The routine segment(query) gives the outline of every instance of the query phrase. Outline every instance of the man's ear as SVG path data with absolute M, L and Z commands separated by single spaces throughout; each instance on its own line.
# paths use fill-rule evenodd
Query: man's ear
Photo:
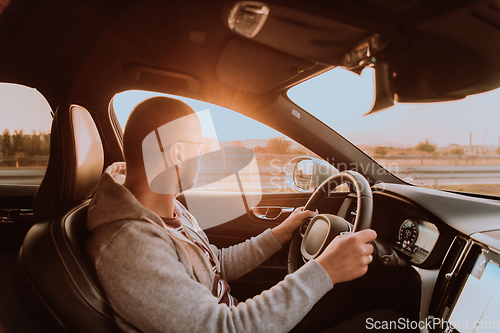
M 169 155 L 170 155 L 172 162 L 173 160 L 174 165 L 176 165 L 182 162 L 183 158 L 182 159 L 181 146 L 179 143 L 174 143 L 171 147 L 169 151 Z

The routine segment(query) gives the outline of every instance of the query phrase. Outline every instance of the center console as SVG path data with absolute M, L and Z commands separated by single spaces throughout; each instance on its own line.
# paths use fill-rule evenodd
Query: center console
M 450 333 L 458 332 L 462 333 L 483 332 L 500 332 L 500 254 L 470 239 L 457 237 L 450 249 L 437 281 L 434 298 L 439 300 L 431 305 L 431 316 L 432 327 L 431 332 Z

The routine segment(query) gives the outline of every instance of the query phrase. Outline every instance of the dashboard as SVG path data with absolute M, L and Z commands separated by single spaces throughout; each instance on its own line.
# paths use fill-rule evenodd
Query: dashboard
M 421 278 L 421 293 L 420 322 L 432 324 L 421 327 L 420 332 L 466 333 L 478 331 L 493 332 L 500 332 L 500 244 L 500 202 L 491 199 L 474 197 L 465 195 L 410 186 L 391 184 L 380 184 L 373 187 L 374 208 L 373 212 L 372 227 L 379 234 L 378 238 L 388 244 L 417 271 Z
M 418 321 L 420 331 L 441 333 L 500 332 L 500 262 L 500 201 L 491 198 L 485 198 L 398 184 L 378 184 L 373 187 L 373 206 L 372 229 L 377 230 L 378 240 L 391 247 L 410 269 L 416 271 L 420 280 L 411 286 L 407 293 L 417 293 L 415 297 L 420 298 Z M 348 194 L 338 213 L 352 223 L 356 215 L 356 195 Z M 406 298 L 401 302 L 411 302 L 413 298 Z

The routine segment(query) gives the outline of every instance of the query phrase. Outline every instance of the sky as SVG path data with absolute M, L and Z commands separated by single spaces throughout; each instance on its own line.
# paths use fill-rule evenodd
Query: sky
M 114 111 L 123 130 L 125 126 L 127 118 L 134 106 L 144 99 L 149 97 L 161 95 L 174 97 L 183 101 L 192 107 L 195 112 L 208 110 L 214 125 L 217 138 L 220 141 L 227 141 L 253 139 L 266 139 L 278 136 L 283 136 L 278 132 L 265 126 L 252 119 L 235 112 L 222 107 L 188 98 L 159 93 L 140 91 L 126 91 L 115 96 L 113 102 Z M 210 136 L 214 134 L 202 133 L 206 136 Z M 244 124 L 244 126 L 236 126 L 233 124 Z
M 15 130 L 23 129 L 24 134 L 30 134 L 34 131 L 50 132 L 50 128 L 52 119 L 50 114 L 51 108 L 45 98 L 35 89 L 16 84 L 0 83 L 0 134 L 7 128 L 12 135 Z
M 427 139 L 441 146 L 452 144 L 468 145 L 472 133 L 472 144 L 479 145 L 483 143 L 487 145 L 498 145 L 500 137 L 500 89 L 485 93 L 471 96 L 459 101 L 421 104 L 398 104 L 386 110 L 367 116 L 363 116 L 370 108 L 373 102 L 373 71 L 367 68 L 360 76 L 338 68 L 318 76 L 291 89 L 288 94 L 293 101 L 354 143 L 360 145 L 415 145 Z M 50 128 L 50 107 L 41 94 L 34 89 L 16 85 L 0 83 L 0 130 L 10 129 L 11 133 L 22 128 L 25 133 L 30 134 L 33 130 L 48 132 Z M 226 141 L 252 139 L 267 139 L 281 134 L 239 114 L 214 105 L 180 97 L 196 111 L 209 110 L 220 141 Z M 117 95 L 114 100 L 114 108 L 120 123 L 123 127 L 130 112 L 137 103 L 144 99 L 159 94 L 149 92 L 129 91 Z M 244 126 L 235 125 L 243 122 Z
M 480 145 L 484 141 L 484 145 L 498 145 L 500 137 L 500 89 L 481 94 L 469 96 L 463 100 L 437 103 L 399 104 L 385 110 L 367 116 L 363 116 L 371 107 L 373 100 L 373 72 L 363 72 L 361 77 L 340 68 L 337 68 L 291 89 L 288 94 L 291 99 L 344 136 L 355 144 L 380 144 L 389 143 L 405 145 L 414 145 L 427 139 L 441 146 L 452 144 L 468 145 L 470 141 L 470 133 L 472 133 L 472 145 Z

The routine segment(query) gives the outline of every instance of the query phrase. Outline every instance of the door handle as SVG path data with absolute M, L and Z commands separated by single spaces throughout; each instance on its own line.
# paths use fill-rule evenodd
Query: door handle
M 273 221 L 277 219 L 284 213 L 290 213 L 294 211 L 294 207 L 289 207 L 269 206 L 257 206 L 252 209 L 252 212 L 257 218 L 265 220 Z
M 0 223 L 13 223 L 17 221 L 20 216 L 25 216 L 32 215 L 32 209 L 1 209 L 0 212 Z

